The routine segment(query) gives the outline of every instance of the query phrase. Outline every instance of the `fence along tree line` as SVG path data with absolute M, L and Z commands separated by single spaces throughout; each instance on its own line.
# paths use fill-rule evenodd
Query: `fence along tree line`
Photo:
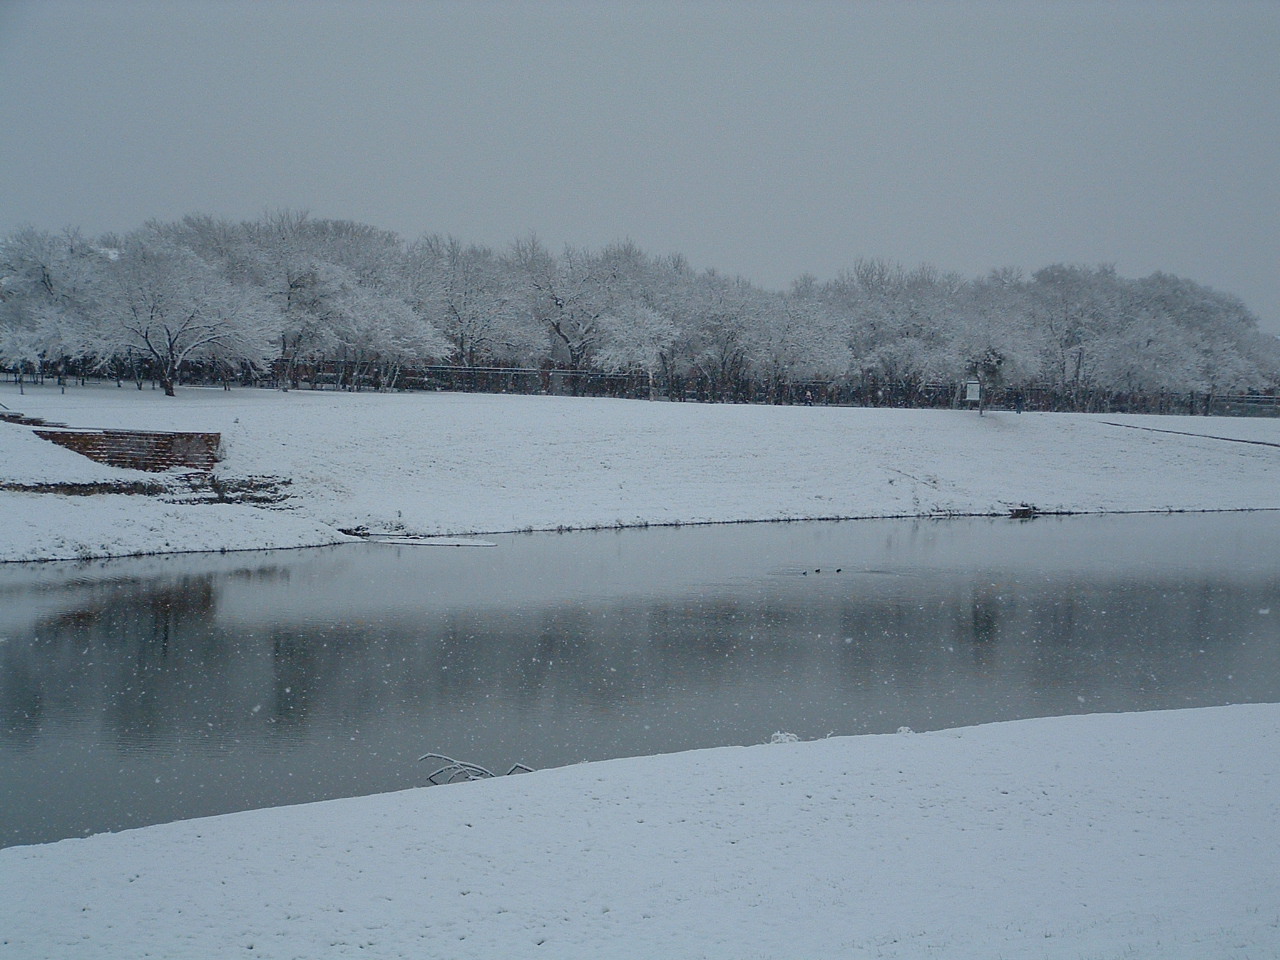
M 150 378 L 172 394 L 181 378 L 232 381 L 274 378 L 284 387 L 332 383 L 347 388 L 437 387 L 590 393 L 715 401 L 834 402 L 915 405 L 950 403 L 955 382 L 977 376 L 990 392 L 1016 391 L 1033 407 L 1081 410 L 1105 405 L 1174 410 L 1226 393 L 1275 391 L 1280 379 L 1280 340 L 1259 333 L 1257 320 L 1237 298 L 1165 273 L 1127 280 L 1108 266 L 1048 266 L 1028 276 L 1008 267 L 976 279 L 866 259 L 828 282 L 802 276 L 785 291 L 771 291 L 712 270 L 694 271 L 680 255 L 652 256 L 626 241 L 595 251 L 569 247 L 556 254 L 530 236 L 501 251 L 431 234 L 409 242 L 372 226 L 281 211 L 244 223 L 193 215 L 172 223 L 153 222 L 122 236 L 20 229 L 0 239 L 0 362 L 17 377 L 106 375 L 139 384 Z

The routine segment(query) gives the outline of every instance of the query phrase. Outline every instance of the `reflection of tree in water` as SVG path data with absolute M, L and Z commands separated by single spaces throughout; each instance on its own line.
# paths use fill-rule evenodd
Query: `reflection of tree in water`
M 4 656 L 0 657 L 0 723 L 3 729 L 3 737 L 6 742 L 28 745 L 36 741 L 44 714 L 45 698 L 42 679 L 30 663 L 24 661 L 6 651 Z
M 155 655 L 163 659 L 178 632 L 185 626 L 206 621 L 214 612 L 216 605 L 215 577 L 210 575 L 183 578 L 146 589 L 128 584 L 104 584 L 81 606 L 54 614 L 36 623 L 35 632 L 38 641 L 50 643 L 66 641 L 114 644 L 134 643 L 151 648 L 146 655 L 139 649 L 140 656 Z
M 738 632 L 744 619 L 741 601 L 730 598 L 694 599 L 678 604 L 661 604 L 650 612 L 647 635 L 643 638 L 661 652 L 662 673 L 658 677 L 665 683 L 707 682 L 724 671 L 739 650 Z M 774 615 L 772 610 L 763 617 Z
M 276 722 L 296 726 L 305 726 L 319 687 L 322 682 L 323 666 L 317 644 L 309 637 L 274 630 L 271 635 L 272 655 L 272 716 Z
M 219 577 L 171 579 L 145 589 L 134 583 L 100 583 L 74 607 L 38 621 L 35 642 L 0 646 L 0 711 L 8 739 L 35 736 L 48 718 L 101 719 L 119 743 L 133 743 L 159 734 L 198 737 L 207 745 L 225 741 L 250 727 L 267 736 L 271 726 L 359 725 L 388 711 L 441 716 L 501 702 L 525 711 L 535 706 L 584 708 L 600 714 L 729 688 L 754 689 L 756 698 L 807 696 L 807 677 L 831 689 L 850 711 L 919 695 L 922 688 L 957 697 L 968 687 L 993 697 L 1005 685 L 1030 684 L 1045 701 L 1073 707 L 1079 690 L 1105 683 L 1123 691 L 1205 680 L 1208 660 L 1196 651 L 1226 644 L 1239 629 L 1214 582 L 1184 585 L 1175 597 L 1158 581 L 1101 584 L 1082 580 L 1020 584 L 961 579 L 914 597 L 850 583 L 845 596 L 817 598 L 809 586 L 713 593 L 703 597 L 569 603 L 532 609 L 451 607 L 388 620 L 283 624 L 256 635 L 215 625 Z
M 536 628 L 530 635 L 531 641 L 524 644 L 530 648 L 519 657 L 520 669 L 513 671 L 500 664 L 495 664 L 503 678 L 504 686 L 515 691 L 519 701 L 526 704 L 538 699 L 543 689 L 558 675 L 564 675 L 567 670 L 584 676 L 592 673 L 593 648 L 586 640 L 591 627 L 588 616 L 584 610 L 571 608 L 552 612 L 540 618 Z M 473 650 L 480 646 L 474 642 L 470 645 Z
M 745 644 L 747 618 L 739 601 L 719 600 L 710 611 L 698 603 L 572 604 L 532 612 L 501 610 L 451 610 L 414 622 L 411 635 L 394 640 L 411 644 L 414 654 L 399 658 L 412 666 L 396 680 L 407 697 L 422 704 L 474 705 L 491 695 L 525 706 L 544 700 L 606 709 L 665 688 L 713 681 L 749 662 L 752 652 Z
M 1253 620 L 1245 615 L 1267 604 L 1265 589 L 1252 599 L 1240 589 L 1230 595 L 1222 583 L 1211 579 L 1169 582 L 1135 579 L 1081 584 L 1068 595 L 1036 597 L 1026 619 L 1042 645 L 1026 668 L 1040 686 L 1083 691 L 1113 690 L 1169 701 L 1168 705 L 1180 705 L 1172 697 L 1173 691 L 1209 689 L 1233 678 L 1230 666 L 1224 667 L 1224 651 L 1239 648 L 1242 633 Z
M 1016 605 L 1016 590 L 1008 590 L 1009 596 L 1001 595 L 993 585 L 985 585 L 974 589 L 970 607 L 970 622 L 968 636 L 973 662 L 977 669 L 986 672 L 994 667 L 996 655 L 995 644 L 1000 639 L 1002 619 L 1011 613 L 1010 607 Z
M 526 706 L 550 694 L 555 699 L 592 702 L 614 698 L 626 672 L 619 674 L 617 649 L 605 639 L 611 628 L 611 614 L 598 608 L 571 605 L 531 614 L 486 610 L 455 610 L 415 624 L 413 641 L 420 652 L 415 664 L 420 673 L 412 682 L 413 693 L 420 703 L 471 705 L 492 694 Z
M 218 602 L 214 576 L 181 577 L 144 587 L 132 582 L 98 583 L 79 604 L 36 621 L 24 697 L 48 707 L 51 714 L 87 717 L 97 714 L 122 744 L 145 741 L 170 724 L 175 705 L 192 703 L 207 689 L 208 679 L 225 673 L 225 651 L 211 639 L 210 624 Z M 19 710 L 2 694 L 5 713 Z
M 968 618 L 957 618 L 957 609 L 963 609 L 962 602 L 949 596 L 923 596 L 918 599 L 905 597 L 852 596 L 840 604 L 836 629 L 840 640 L 836 662 L 852 693 L 856 691 L 859 700 L 872 690 L 878 699 L 886 692 L 919 685 L 920 679 L 955 673 L 961 668 L 953 655 L 956 649 L 973 641 Z
M 231 571 L 224 575 L 227 580 L 249 584 L 261 585 L 287 583 L 291 580 L 291 568 L 286 565 L 279 564 L 244 568 Z
M 990 588 L 982 588 L 974 591 L 970 610 L 971 622 L 971 639 L 977 644 L 990 644 L 997 639 L 1001 605 L 1000 600 Z
M 1280 580 L 1236 584 L 1212 571 L 1201 577 L 1134 571 L 1132 578 L 941 571 L 935 576 L 771 577 L 709 586 L 699 596 L 632 594 L 522 603 L 474 602 L 463 589 L 447 601 L 425 590 L 422 605 L 396 604 L 384 615 L 363 600 L 352 609 L 325 602 L 326 617 L 311 616 L 310 593 L 331 583 L 284 571 L 153 580 L 64 580 L 3 603 L 6 641 L 0 646 L 0 764 L 40 772 L 65 762 L 67 742 L 88 744 L 81 765 L 114 773 L 168 765 L 156 795 L 224 791 L 233 802 L 289 803 L 342 792 L 406 787 L 403 753 L 435 748 L 492 766 L 519 760 L 543 764 L 759 739 L 780 728 L 807 736 L 931 728 L 1033 715 L 1275 699 L 1280 667 Z M 62 795 L 89 793 L 73 759 L 59 770 Z M 140 797 L 154 778 L 135 777 Z
M 784 598 L 716 597 L 655 604 L 648 612 L 647 629 L 642 635 L 652 674 L 659 684 L 680 687 L 721 682 L 734 675 L 787 671 L 801 664 L 806 656 L 805 639 L 815 628 L 815 612 Z M 637 611 L 636 617 L 643 622 L 643 612 Z

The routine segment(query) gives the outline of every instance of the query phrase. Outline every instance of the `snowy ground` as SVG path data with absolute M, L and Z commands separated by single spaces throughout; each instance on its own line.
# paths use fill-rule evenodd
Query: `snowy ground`
M 887 958 L 1263 958 L 1280 954 L 1280 705 L 1253 705 L 1173 712 L 1035 720 L 950 731 L 773 744 L 590 764 L 499 780 L 224 816 L 0 852 L 0 958 L 230 957 Z M 0 493 L 0 559 L 22 559 L 331 542 L 349 525 L 451 534 L 616 523 L 1001 512 L 1025 502 L 1045 510 L 1280 509 L 1280 421 L 726 406 L 464 395 L 378 396 L 185 389 L 173 400 L 148 391 L 3 387 L 0 404 L 69 424 L 223 431 L 228 475 L 277 474 L 294 479 L 295 509 L 166 505 L 138 497 Z M 80 481 L 133 476 L 93 464 L 0 423 L 0 481 Z
M 1186 711 L 1030 720 L 948 731 L 771 744 L 588 764 L 503 779 L 224 816 L 0 852 L 0 956 L 99 958 L 532 957 L 583 958 L 1010 958 L 1216 960 L 1280 955 L 1280 705 L 1252 705 Z
M 1280 419 L 1257 419 L 1031 414 L 721 405 L 458 394 L 352 394 L 185 388 L 174 398 L 106 385 L 58 388 L 2 386 L 0 402 L 13 410 L 76 426 L 221 431 L 227 455 L 219 471 L 230 476 L 271 475 L 291 479 L 294 510 L 270 511 L 240 506 L 179 506 L 120 496 L 81 498 L 0 492 L 0 559 L 61 559 L 154 552 L 320 544 L 341 541 L 340 528 L 396 529 L 418 534 L 462 534 L 625 524 L 804 518 L 1003 513 L 1026 502 L 1042 510 L 1104 511 L 1280 508 Z M 0 423 L 0 481 L 23 482 L 139 476 L 93 464 L 36 438 L 26 428 Z

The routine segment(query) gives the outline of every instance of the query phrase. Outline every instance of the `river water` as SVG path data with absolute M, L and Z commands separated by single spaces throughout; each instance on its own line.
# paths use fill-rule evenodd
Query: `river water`
M 85 563 L 0 566 L 0 845 L 39 842 L 195 816 L 419 786 L 438 765 L 416 759 L 431 751 L 503 771 L 517 761 L 535 767 L 767 740 L 778 731 L 806 738 L 938 728 L 1036 716 L 1280 700 L 1280 513 L 769 524 L 501 536 L 484 546 L 355 545 L 304 551 L 172 556 Z

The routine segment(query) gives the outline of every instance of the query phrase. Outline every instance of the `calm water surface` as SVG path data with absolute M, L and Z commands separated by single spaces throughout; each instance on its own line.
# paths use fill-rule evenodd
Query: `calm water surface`
M 804 738 L 944 727 L 1033 716 L 1280 700 L 1280 513 L 1049 519 L 804 523 L 497 537 L 493 548 L 360 545 L 309 551 L 151 558 L 88 564 L 0 565 L 0 845 L 37 842 L 233 810 L 420 786 L 432 770 L 415 758 L 431 750 L 503 770 L 518 760 L 533 767 L 764 740 L 781 730 Z

